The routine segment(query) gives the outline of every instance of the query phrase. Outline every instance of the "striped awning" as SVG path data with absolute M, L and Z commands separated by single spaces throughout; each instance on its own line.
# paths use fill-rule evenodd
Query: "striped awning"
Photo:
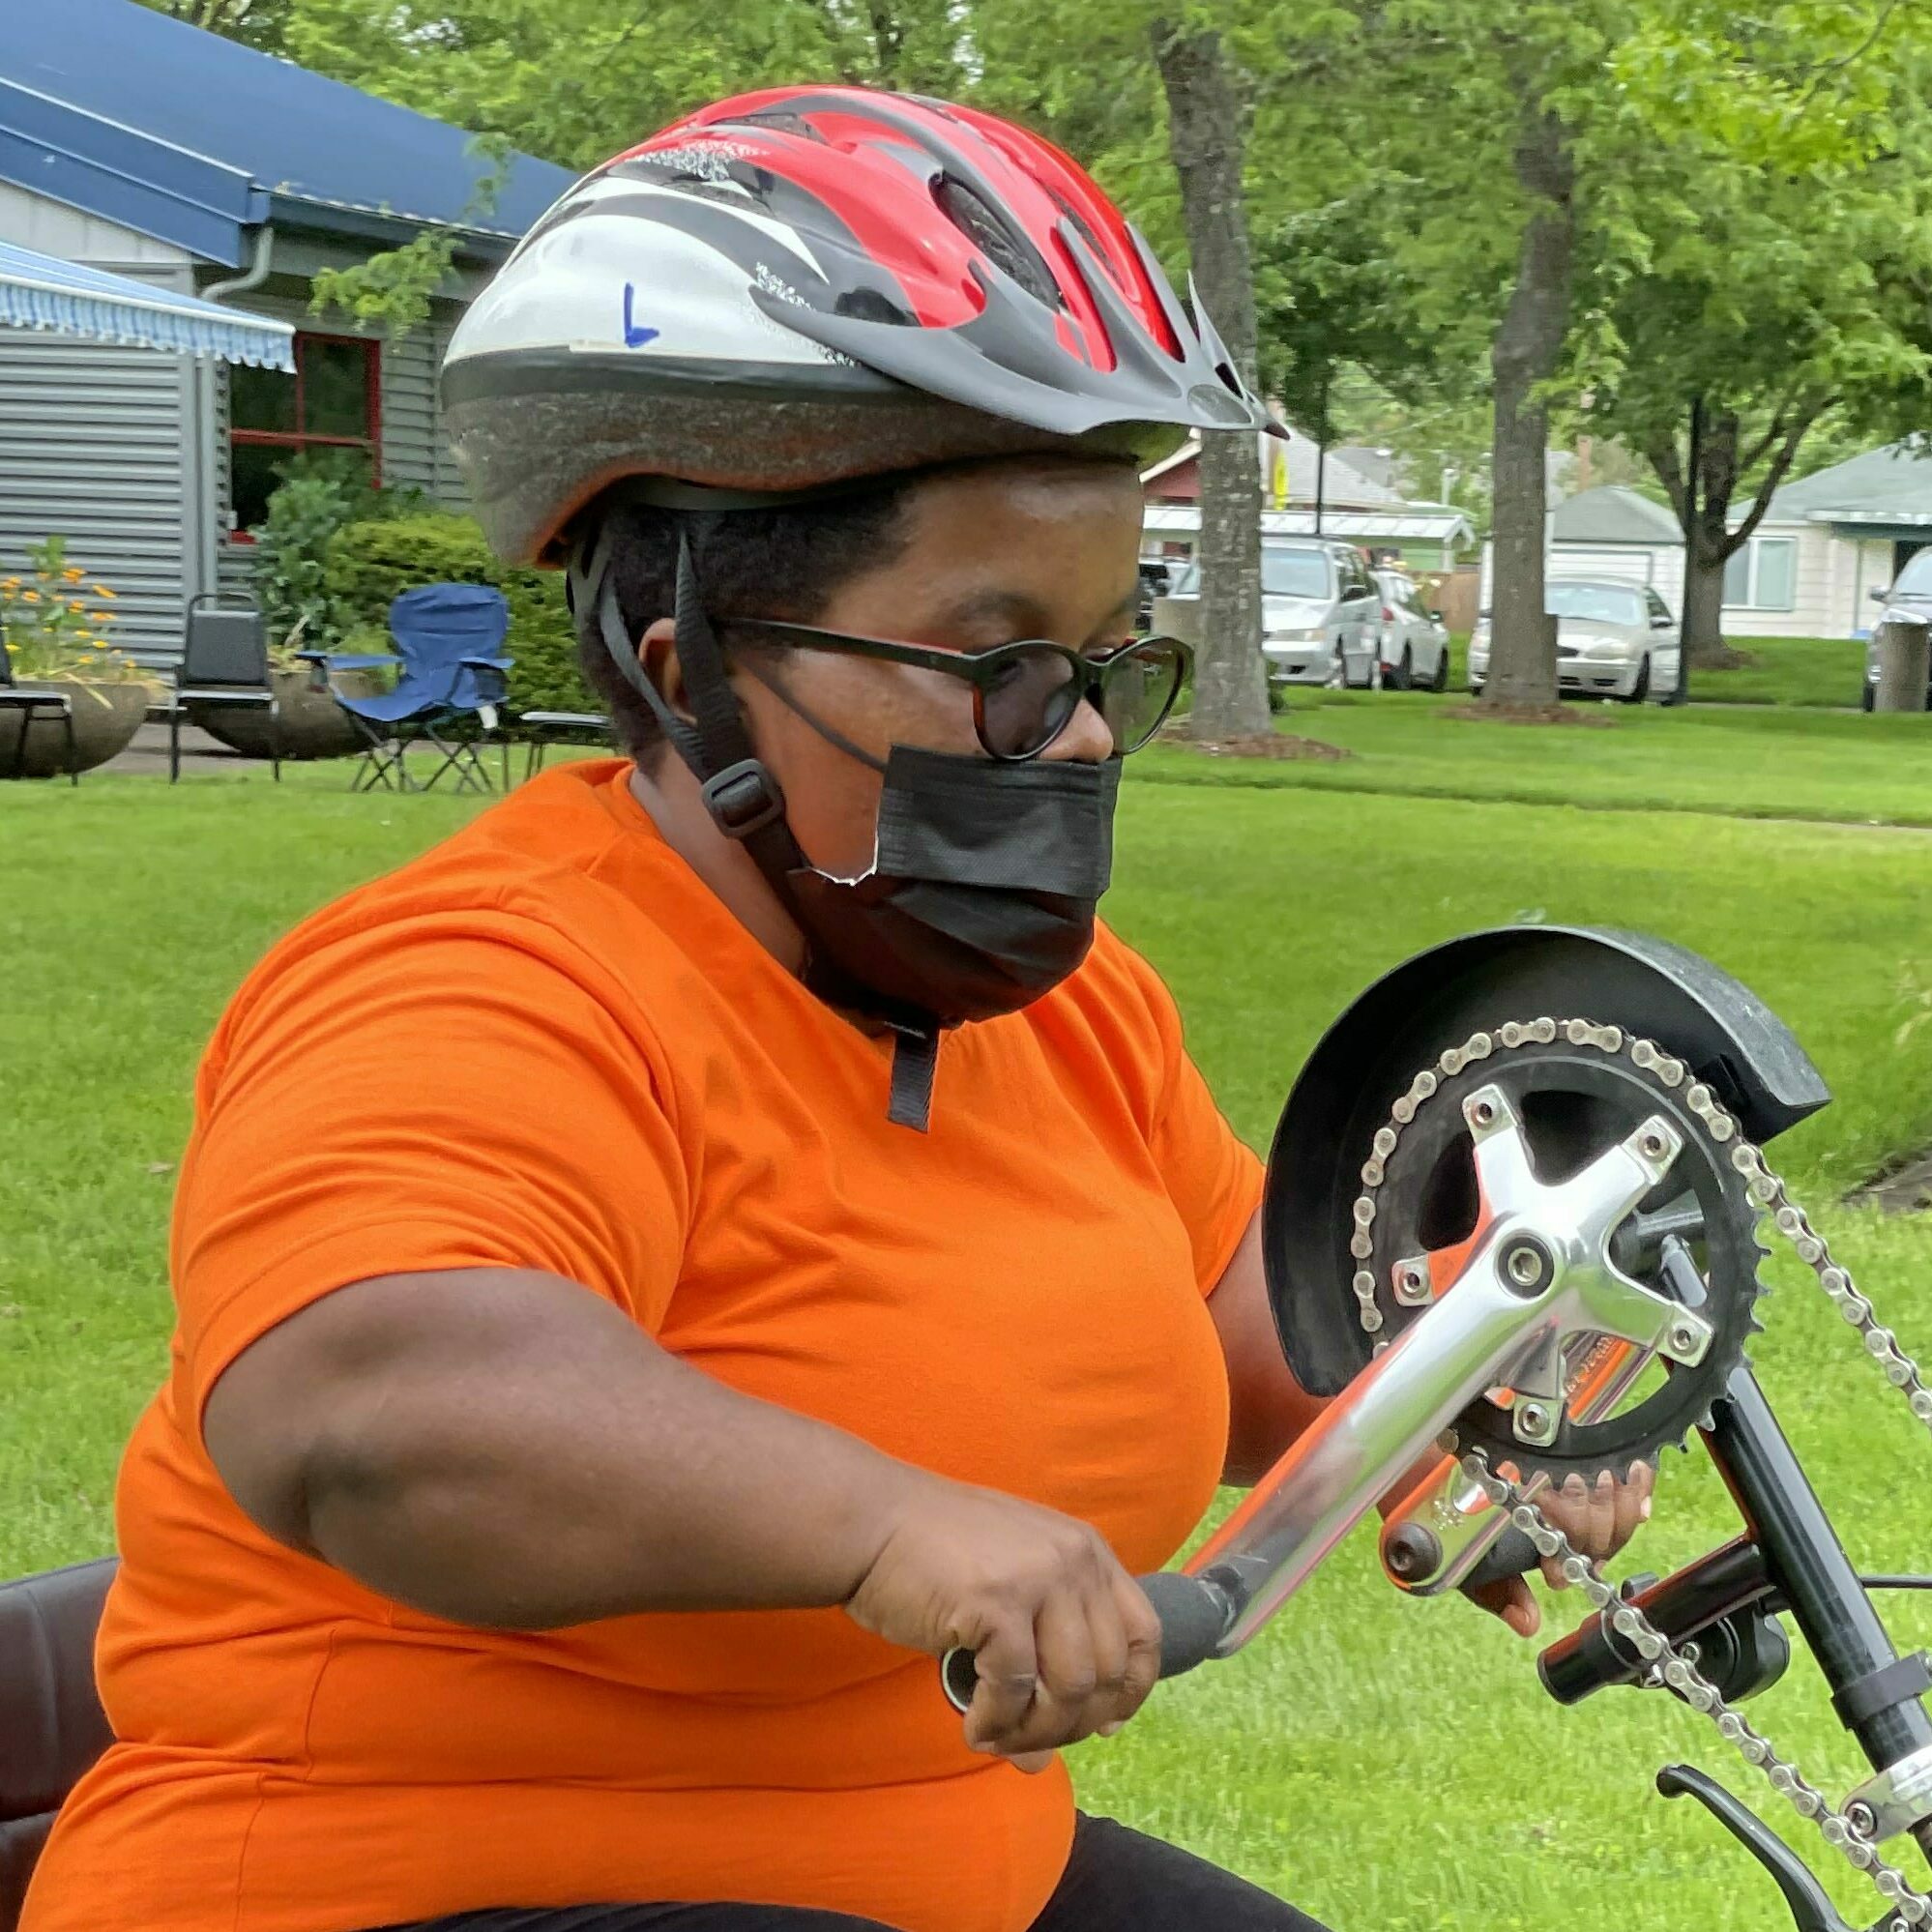
M 46 331 L 105 342 L 205 357 L 294 372 L 291 326 L 0 242 L 0 325 Z

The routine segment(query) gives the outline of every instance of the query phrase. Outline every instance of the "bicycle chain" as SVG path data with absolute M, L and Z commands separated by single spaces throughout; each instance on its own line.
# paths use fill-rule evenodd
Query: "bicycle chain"
M 1560 1570 L 1652 1667 L 1649 1681 L 1665 1685 L 1712 1721 L 1723 1739 L 1805 1818 L 1816 1824 L 1826 1843 L 1870 1879 L 1892 1912 L 1888 1932 L 1932 1928 L 1932 1898 L 1915 1889 L 1768 1739 L 1722 1698 L 1716 1687 L 1543 1516 L 1524 1487 L 1494 1473 L 1479 1452 L 1464 1458 L 1465 1472 Z M 1914 1416 L 1932 1431 L 1932 1391 L 1890 1330 L 1878 1325 L 1873 1308 L 1755 1145 L 1742 1137 L 1737 1122 L 1706 1084 L 1692 1080 L 1683 1101 L 1743 1183 L 1756 1209 L 1805 1264 L 1891 1386 L 1906 1394 Z M 1664 1089 L 1683 1088 L 1688 1068 L 1651 1040 L 1586 1020 L 1538 1018 L 1474 1033 L 1462 1046 L 1447 1048 L 1393 1103 L 1390 1122 L 1377 1131 L 1361 1173 L 1363 1191 L 1354 1204 L 1351 1252 L 1360 1263 L 1371 1257 L 1375 1195 L 1401 1132 L 1446 1079 L 1497 1052 L 1564 1040 L 1623 1059 Z M 1373 1274 L 1363 1267 L 1352 1277 L 1364 1332 L 1374 1335 L 1384 1325 Z

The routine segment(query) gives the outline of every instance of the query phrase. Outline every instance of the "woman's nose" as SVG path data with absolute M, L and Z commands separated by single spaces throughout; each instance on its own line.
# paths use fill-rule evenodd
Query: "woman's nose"
M 1041 755 L 1043 759 L 1075 762 L 1102 762 L 1113 755 L 1115 748 L 1112 733 L 1101 714 L 1090 700 L 1082 700 L 1065 728 Z

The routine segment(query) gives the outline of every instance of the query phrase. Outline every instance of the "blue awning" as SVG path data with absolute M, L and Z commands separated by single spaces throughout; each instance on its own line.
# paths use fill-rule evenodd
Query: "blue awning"
M 294 372 L 291 326 L 151 286 L 137 280 L 0 243 L 0 325 L 44 330 L 96 340 L 200 356 Z

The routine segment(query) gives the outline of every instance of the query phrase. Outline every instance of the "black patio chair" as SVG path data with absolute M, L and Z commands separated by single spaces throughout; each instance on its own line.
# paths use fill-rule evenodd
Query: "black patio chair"
M 59 1806 L 79 1778 L 113 1740 L 96 1686 L 92 1660 L 96 1632 L 116 1562 L 106 1559 L 0 1584 L 0 1932 L 15 1932 L 28 1885 Z
M 165 708 L 169 729 L 169 782 L 179 779 L 180 728 L 190 703 L 205 710 L 234 709 L 268 710 L 274 779 L 279 783 L 281 755 L 279 702 L 273 686 L 264 615 L 254 603 L 222 602 L 216 594 L 194 597 L 188 608 L 183 654 Z
M 20 718 L 14 752 L 12 775 L 20 776 L 24 769 L 28 734 L 36 716 L 57 719 L 65 733 L 68 770 L 72 785 L 78 785 L 78 761 L 73 723 L 72 696 L 68 693 L 20 687 L 15 683 L 10 654 L 0 644 L 0 712 L 16 713 Z
M 527 734 L 524 778 L 526 782 L 543 769 L 548 747 L 553 744 L 570 744 L 587 739 L 608 743 L 613 721 L 606 715 L 540 710 L 516 713 L 515 728 Z

